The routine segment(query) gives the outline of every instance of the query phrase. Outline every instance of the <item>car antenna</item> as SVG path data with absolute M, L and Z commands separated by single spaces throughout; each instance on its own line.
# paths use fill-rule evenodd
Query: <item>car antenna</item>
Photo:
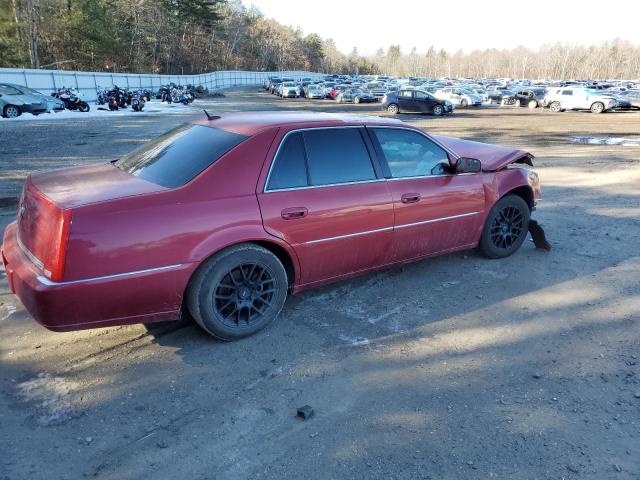
M 212 115 L 208 113 L 206 109 L 203 109 L 204 112 L 208 120 L 213 120 L 220 119 L 221 117 L 217 115 Z

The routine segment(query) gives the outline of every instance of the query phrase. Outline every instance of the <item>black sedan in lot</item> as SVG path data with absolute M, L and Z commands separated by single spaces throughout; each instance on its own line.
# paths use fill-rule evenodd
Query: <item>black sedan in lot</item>
M 356 104 L 363 103 L 370 103 L 377 102 L 378 98 L 371 94 L 361 89 L 355 88 L 351 89 L 349 88 L 337 94 L 336 100 L 338 103 L 347 102 L 352 102 Z
M 428 113 L 437 116 L 453 112 L 453 104 L 446 100 L 441 100 L 429 93 L 421 90 L 407 89 L 402 89 L 397 92 L 389 92 L 383 98 L 383 106 L 389 113 L 396 114 L 401 112 L 414 113 Z

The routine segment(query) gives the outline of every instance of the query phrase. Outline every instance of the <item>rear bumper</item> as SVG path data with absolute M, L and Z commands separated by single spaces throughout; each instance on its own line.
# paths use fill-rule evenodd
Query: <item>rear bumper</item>
M 55 331 L 66 331 L 109 326 L 179 319 L 183 294 L 193 269 L 191 264 L 178 265 L 123 274 L 106 276 L 90 279 L 56 283 L 48 281 L 23 252 L 17 242 L 15 221 L 5 231 L 2 249 L 2 259 L 10 289 L 19 299 L 34 319 L 48 329 Z

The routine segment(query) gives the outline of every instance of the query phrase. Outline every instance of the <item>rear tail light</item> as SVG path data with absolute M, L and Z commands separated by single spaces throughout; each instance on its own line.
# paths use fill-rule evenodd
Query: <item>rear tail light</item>
M 18 243 L 29 259 L 42 271 L 44 275 L 52 281 L 61 281 L 63 277 L 72 212 L 61 208 L 35 187 L 28 178 L 18 212 Z
M 52 281 L 60 281 L 63 279 L 69 232 L 69 228 L 71 220 L 71 210 L 59 210 L 55 224 L 55 232 L 53 238 L 52 247 L 43 260 L 44 270 L 45 275 Z

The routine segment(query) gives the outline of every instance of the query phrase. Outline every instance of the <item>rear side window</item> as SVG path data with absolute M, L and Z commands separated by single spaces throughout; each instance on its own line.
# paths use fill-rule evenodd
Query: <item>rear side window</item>
M 122 170 L 133 175 L 153 183 L 170 188 L 174 188 L 184 185 L 194 178 L 230 150 L 245 140 L 246 136 L 211 127 L 189 124 L 184 124 L 147 143 L 137 150 L 117 161 L 115 165 Z
M 372 162 L 362 137 L 360 129 L 356 128 L 336 128 L 332 129 L 312 129 L 304 132 L 310 181 L 313 186 L 345 183 L 372 180 L 376 178 Z
M 267 189 L 272 190 L 291 188 L 303 187 L 308 185 L 305 161 L 305 154 L 302 133 L 297 132 L 287 136 L 283 144 L 279 149 L 274 162 L 273 168 L 270 174 Z
M 281 145 L 274 160 L 273 166 L 269 176 L 266 191 L 273 190 L 348 183 L 372 180 L 376 179 L 372 162 L 359 128 L 336 128 L 324 129 L 318 128 L 289 134 Z

